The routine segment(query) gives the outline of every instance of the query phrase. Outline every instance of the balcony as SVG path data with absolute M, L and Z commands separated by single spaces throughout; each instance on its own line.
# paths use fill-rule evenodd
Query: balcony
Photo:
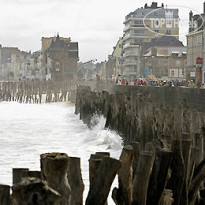
M 124 27 L 123 32 L 125 32 L 131 29 L 144 28 L 145 27 L 144 24 L 131 24 L 131 25 Z
M 144 18 L 149 12 L 147 14 L 147 12 L 145 13 L 140 13 L 129 15 L 128 14 L 125 18 L 125 21 L 123 23 L 125 24 L 130 21 L 139 20 Z M 155 18 L 165 18 L 164 14 L 158 14 L 157 16 L 153 14 L 155 13 L 153 12 L 149 14 L 146 18 L 146 19 Z M 174 15 L 174 18 L 178 18 L 179 17 Z
M 124 22 L 123 23 L 125 24 L 130 21 L 137 20 L 144 18 L 145 15 L 130 15 L 132 16 L 127 16 Z
M 132 66 L 137 65 L 137 60 L 132 60 L 128 61 L 124 61 L 123 63 L 123 67 L 128 66 Z
M 139 47 L 139 44 L 135 43 L 128 43 L 124 45 L 123 44 L 123 49 L 130 48 L 134 48 Z
M 133 34 L 129 34 L 123 37 L 123 39 L 124 41 L 129 39 L 132 38 L 143 38 L 141 39 L 145 38 L 149 38 L 149 36 L 148 36 L 143 33 L 137 33 Z
M 123 54 L 124 59 L 126 57 L 134 56 L 138 56 L 139 52 L 137 51 L 135 52 L 127 52 Z

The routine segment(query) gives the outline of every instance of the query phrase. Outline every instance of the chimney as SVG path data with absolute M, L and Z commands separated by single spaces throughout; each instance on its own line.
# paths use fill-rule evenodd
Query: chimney
M 152 2 L 151 8 L 156 9 L 157 7 L 157 2 Z
M 189 13 L 189 21 L 192 22 L 193 16 L 193 12 L 191 10 Z M 189 28 L 189 33 L 192 32 L 192 27 L 190 23 Z
M 189 21 L 192 21 L 193 16 L 193 12 L 191 10 L 189 13 Z
M 203 12 L 205 15 L 205 2 L 204 0 L 203 7 Z

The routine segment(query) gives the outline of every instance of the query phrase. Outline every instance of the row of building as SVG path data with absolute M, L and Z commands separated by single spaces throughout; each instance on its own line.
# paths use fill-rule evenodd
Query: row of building
M 130 13 L 125 17 L 123 33 L 123 37 L 119 38 L 117 43 L 113 50 L 112 54 L 108 56 L 108 61 L 96 63 L 92 60 L 84 63 L 79 63 L 79 68 L 84 71 L 84 79 L 91 79 L 96 75 L 97 75 L 104 79 L 116 78 L 120 76 L 127 79 L 146 78 L 153 78 L 172 79 L 183 80 L 183 79 L 199 81 L 201 83 L 205 83 L 205 65 L 202 63 L 205 56 L 205 33 L 204 28 L 205 2 L 204 5 L 204 10 L 202 14 L 195 14 L 194 16 L 191 10 L 189 14 L 189 20 L 189 31 L 187 36 L 187 46 L 184 46 L 182 42 L 179 39 L 179 23 L 175 21 L 179 20 L 179 10 L 174 8 L 169 9 L 165 8 L 163 4 L 160 7 L 155 1 L 149 6 L 146 4 L 142 7 Z M 164 20 L 162 24 L 162 19 Z
M 77 63 L 79 59 L 78 54 L 78 42 L 71 42 L 71 38 L 64 38 L 59 36 L 59 35 L 52 37 L 42 37 L 42 49 L 39 51 L 31 53 L 31 52 L 20 51 L 17 47 L 2 47 L 0 44 L 0 80 L 15 81 L 21 79 L 38 79 L 45 80 L 51 79 L 60 81 L 65 80 L 77 80 Z
M 59 35 L 52 37 L 42 37 L 42 46 L 41 50 L 33 53 L 29 52 L 21 51 L 17 48 L 13 47 L 12 48 L 0 46 L 0 80 L 16 80 L 26 78 L 32 79 L 36 78 L 41 79 L 52 79 L 57 81 L 68 80 L 76 80 L 79 78 L 88 80 L 95 79 L 97 77 L 101 79 L 115 79 L 119 77 L 128 79 L 145 78 L 178 79 L 177 80 L 187 79 L 189 80 L 193 79 L 199 83 L 205 83 L 205 64 L 202 63 L 205 56 L 205 33 L 204 29 L 205 23 L 205 3 L 203 4 L 204 10 L 202 14 L 193 14 L 192 10 L 189 14 L 189 31 L 187 36 L 187 47 L 179 40 L 179 14 L 179 9 L 175 8 L 166 8 L 163 3 L 159 6 L 155 1 L 149 7 L 146 3 L 143 7 L 137 9 L 126 16 L 124 22 L 123 36 L 119 38 L 113 50 L 112 54 L 108 56 L 108 60 L 99 63 L 96 59 L 92 59 L 86 62 L 79 62 L 78 49 L 78 42 L 72 42 L 70 37 L 60 37 Z

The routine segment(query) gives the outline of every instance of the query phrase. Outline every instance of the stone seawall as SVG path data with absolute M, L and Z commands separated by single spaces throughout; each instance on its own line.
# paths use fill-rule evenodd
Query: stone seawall
M 105 86 L 99 86 L 94 89 L 89 86 L 79 86 L 77 91 L 76 106 L 75 114 L 80 114 L 80 118 L 87 124 L 90 125 L 93 114 L 105 115 L 106 119 L 106 127 L 116 131 L 122 135 L 125 143 L 127 144 L 132 141 L 139 141 L 143 147 L 148 142 L 154 139 L 160 139 L 169 145 L 173 139 L 180 139 L 183 133 L 189 134 L 184 136 L 193 139 L 200 134 L 201 137 L 204 138 L 205 122 L 205 90 L 201 89 L 196 89 L 177 87 L 145 87 L 127 86 L 107 85 Z

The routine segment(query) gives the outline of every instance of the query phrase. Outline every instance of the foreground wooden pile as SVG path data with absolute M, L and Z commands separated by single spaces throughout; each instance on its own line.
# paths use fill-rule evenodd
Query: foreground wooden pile
M 106 205 L 109 192 L 112 191 L 112 197 L 116 205 L 184 205 L 205 204 L 205 191 L 203 182 L 205 177 L 205 160 L 203 160 L 203 139 L 196 135 L 194 141 L 190 140 L 188 135 L 183 135 L 182 140 L 173 140 L 170 146 L 165 146 L 162 142 L 157 140 L 147 143 L 142 152 L 139 142 L 134 142 L 124 147 L 119 160 L 111 158 L 108 152 L 92 154 L 89 160 L 89 172 L 90 188 L 85 203 L 87 205 Z M 84 186 L 81 174 L 80 162 L 80 158 L 70 157 L 64 153 L 47 153 L 41 155 L 41 171 L 29 171 L 29 169 L 13 169 L 13 179 L 12 194 L 10 194 L 10 187 L 6 185 L 0 185 L 0 205 L 83 205 L 83 196 Z M 118 176 L 118 186 L 111 190 L 111 186 L 116 175 Z

